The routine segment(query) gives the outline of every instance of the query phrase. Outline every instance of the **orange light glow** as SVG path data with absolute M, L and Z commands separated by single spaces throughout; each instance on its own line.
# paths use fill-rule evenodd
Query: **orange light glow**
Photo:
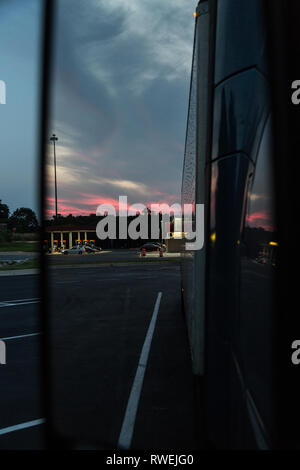
M 197 12 L 194 12 L 194 18 L 198 17 L 197 16 Z
M 274 246 L 278 246 L 278 243 L 273 241 L 271 241 L 270 240 L 269 245 Z

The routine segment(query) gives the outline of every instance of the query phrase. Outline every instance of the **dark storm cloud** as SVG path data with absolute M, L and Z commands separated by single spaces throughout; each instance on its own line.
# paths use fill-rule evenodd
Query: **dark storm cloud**
M 59 135 L 58 157 L 60 193 L 66 200 L 75 201 L 81 193 L 115 198 L 120 194 L 128 194 L 134 200 L 147 201 L 179 198 L 184 143 L 193 34 L 193 5 L 187 0 L 141 2 L 137 0 L 107 2 L 90 0 L 83 2 L 78 0 L 64 1 L 59 3 L 56 20 L 52 118 L 51 130 Z
M 114 124 L 114 103 L 109 98 L 106 86 L 92 74 L 85 61 L 86 50 L 92 49 L 96 45 L 119 35 L 122 30 L 122 21 L 119 15 L 109 20 L 103 15 L 99 14 L 92 16 L 93 8 L 88 7 L 90 2 L 68 1 L 58 2 L 57 21 L 54 35 L 55 39 L 54 82 L 53 90 L 54 104 L 54 118 L 66 123 L 74 129 L 78 135 L 76 144 L 84 148 L 98 142 L 109 133 Z

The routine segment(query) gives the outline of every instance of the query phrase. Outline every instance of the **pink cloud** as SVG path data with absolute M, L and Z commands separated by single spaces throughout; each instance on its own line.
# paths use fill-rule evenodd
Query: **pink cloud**
M 258 211 L 246 216 L 246 220 L 250 226 L 255 227 L 261 227 L 269 231 L 274 231 L 275 229 L 274 222 L 271 214 L 266 211 Z
M 113 206 L 117 211 L 120 209 L 125 209 L 129 210 L 131 203 L 127 203 L 127 205 L 119 205 L 119 200 L 114 198 L 87 193 L 80 193 L 78 198 L 69 198 L 71 199 L 61 198 L 58 199 L 58 213 L 65 216 L 71 213 L 76 216 L 79 215 L 88 215 L 96 212 L 97 207 L 102 204 L 108 204 Z M 159 200 L 149 201 L 135 201 L 134 203 L 144 204 L 145 206 L 150 207 L 151 205 L 164 204 L 172 205 L 176 200 L 176 195 L 165 195 L 165 197 Z M 45 217 L 47 218 L 52 217 L 55 213 L 55 198 L 48 196 L 45 201 Z M 162 194 L 160 193 L 154 191 L 154 195 Z

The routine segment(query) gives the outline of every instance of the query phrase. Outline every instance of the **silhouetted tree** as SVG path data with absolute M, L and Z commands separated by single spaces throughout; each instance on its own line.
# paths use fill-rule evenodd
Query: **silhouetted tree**
M 15 228 L 15 231 L 19 233 L 26 233 L 35 232 L 38 230 L 39 226 L 37 218 L 33 210 L 29 208 L 22 207 L 15 210 L 8 220 L 8 225 L 10 229 Z
M 5 222 L 8 219 L 9 215 L 9 208 L 6 204 L 2 204 L 2 202 L 0 199 L 0 219 Z

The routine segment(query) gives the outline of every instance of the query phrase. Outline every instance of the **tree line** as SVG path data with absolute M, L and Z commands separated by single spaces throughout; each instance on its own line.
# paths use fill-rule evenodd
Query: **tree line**
M 0 223 L 7 225 L 7 230 L 18 233 L 30 233 L 37 232 L 40 227 L 35 212 L 31 208 L 23 207 L 17 208 L 10 216 L 10 211 L 7 204 L 3 204 L 0 199 Z

